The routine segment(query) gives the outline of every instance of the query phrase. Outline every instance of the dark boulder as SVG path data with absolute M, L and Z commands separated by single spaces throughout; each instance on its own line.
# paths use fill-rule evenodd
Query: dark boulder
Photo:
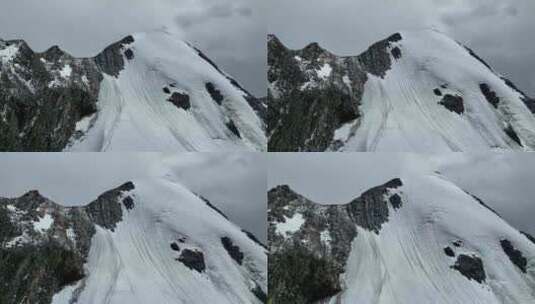
M 446 94 L 443 98 L 439 103 L 449 110 L 458 114 L 460 114 L 464 113 L 465 108 L 464 107 L 463 99 L 461 96 Z
M 174 242 L 170 244 L 171 249 L 175 251 L 180 251 L 180 248 L 176 242 Z
M 204 272 L 206 267 L 205 265 L 203 253 L 197 250 L 184 249 L 181 254 L 177 260 L 179 261 L 189 268 L 193 270 L 195 270 L 199 272 Z
M 442 96 L 442 93 L 440 89 L 439 88 L 435 88 L 433 91 L 435 95 L 440 96 Z
M 240 265 L 242 265 L 243 260 L 244 256 L 243 252 L 241 252 L 239 247 L 233 244 L 232 240 L 228 237 L 221 237 L 221 242 L 223 246 L 227 252 L 231 257 L 233 259 Z
M 527 261 L 527 259 L 523 256 L 522 252 L 515 248 L 514 247 L 509 240 L 504 239 L 500 241 L 500 244 L 503 250 L 509 258 L 511 262 L 515 265 L 524 273 L 526 273 Z
M 496 92 L 492 91 L 489 86 L 488 84 L 482 83 L 480 85 L 480 89 L 482 93 L 488 102 L 495 108 L 497 108 L 500 101 L 499 97 L 497 97 Z
M 518 144 L 518 145 L 523 146 L 521 141 L 517 134 L 513 128 L 512 125 L 508 125 L 507 128 L 504 129 L 504 132 L 514 141 Z
M 239 138 L 241 138 L 241 135 L 238 129 L 234 123 L 234 121 L 230 119 L 226 124 L 227 128 L 235 135 Z
M 401 197 L 397 194 L 393 194 L 389 199 L 390 202 L 394 209 L 398 209 L 402 206 L 402 202 Z
M 486 276 L 484 269 L 482 260 L 476 256 L 469 256 L 461 253 L 458 257 L 455 263 L 452 268 L 458 271 L 464 276 L 470 280 L 474 280 L 480 283 L 485 282 Z
M 189 110 L 191 107 L 190 99 L 189 95 L 181 93 L 175 92 L 173 92 L 173 94 L 167 100 L 177 107 L 185 110 Z
M 391 52 L 394 58 L 396 59 L 400 59 L 402 56 L 402 55 L 401 51 L 399 47 L 396 47 L 392 48 Z
M 221 93 L 215 86 L 213 83 L 209 82 L 205 84 L 205 87 L 207 91 L 210 95 L 213 100 L 219 105 L 221 105 L 224 98 L 224 97 Z
M 455 256 L 455 254 L 451 247 L 447 246 L 449 247 L 445 247 L 444 249 L 444 253 L 448 256 L 453 257 Z

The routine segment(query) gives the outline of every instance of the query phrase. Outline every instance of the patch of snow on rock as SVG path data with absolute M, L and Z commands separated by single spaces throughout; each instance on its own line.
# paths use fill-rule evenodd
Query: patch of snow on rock
M 32 223 L 35 231 L 42 232 L 48 230 L 52 225 L 54 221 L 54 220 L 51 215 L 47 214 L 44 214 L 46 215 L 38 220 L 40 221 Z
M 294 217 L 289 218 L 285 216 L 285 222 L 283 223 L 278 223 L 276 227 L 276 231 L 278 234 L 285 235 L 288 233 L 292 233 L 300 229 L 300 228 L 305 222 L 305 220 L 301 214 L 297 213 L 293 216 Z

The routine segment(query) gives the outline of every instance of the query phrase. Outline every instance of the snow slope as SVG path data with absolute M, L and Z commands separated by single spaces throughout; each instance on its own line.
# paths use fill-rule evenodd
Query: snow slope
M 395 191 L 402 196 L 403 206 L 396 210 L 390 210 L 393 214 L 378 234 L 358 228 L 358 235 L 353 242 L 344 278 L 347 289 L 335 299 L 332 303 L 376 303 L 530 303 L 535 302 L 535 245 L 519 232 L 490 210 L 480 204 L 470 195 L 438 176 L 428 176 L 421 178 L 403 178 L 404 185 Z M 482 259 L 486 280 L 483 284 L 470 280 L 451 268 L 456 259 L 444 253 L 444 247 L 451 247 L 457 256 L 461 254 L 474 255 Z M 501 248 L 500 241 L 507 239 L 527 258 L 528 264 L 526 274 L 515 266 Z M 451 244 L 461 241 L 459 248 Z
M 531 101 L 509 81 L 494 71 L 472 51 L 443 34 L 433 30 L 401 32 L 375 44 L 359 56 L 340 57 L 322 49 L 316 44 L 312 44 L 301 50 L 288 50 L 275 38 L 271 38 L 270 44 L 270 106 L 274 106 L 269 124 L 269 149 L 275 151 L 379 151 L 430 152 L 495 150 L 510 150 L 531 151 L 535 150 L 535 117 L 528 107 Z
M 371 75 L 365 86 L 362 107 L 363 116 L 360 125 L 354 135 L 348 138 L 343 150 L 354 151 L 421 151 L 429 152 L 498 149 L 531 150 L 535 149 L 535 118 L 521 100 L 521 94 L 511 88 L 497 75 L 471 55 L 465 48 L 442 34 L 430 31 L 402 32 L 402 40 L 392 44 L 391 48 L 398 47 L 401 51 L 401 58 L 397 59 L 384 79 Z M 460 115 L 447 109 L 438 103 L 441 98 L 432 91 L 436 88 L 444 94 L 460 95 L 464 101 L 464 113 Z M 497 110 L 488 102 L 479 87 L 482 83 L 488 84 L 500 99 Z M 503 131 L 508 125 L 512 126 L 521 140 L 523 149 Z M 448 88 L 441 88 L 444 84 Z
M 257 286 L 266 292 L 267 276 L 266 270 L 267 258 L 264 248 L 251 240 L 236 226 L 206 204 L 203 200 L 179 184 L 164 179 L 152 180 L 134 181 L 135 188 L 122 194 L 133 198 L 133 208 L 123 208 L 123 218 L 113 231 L 100 226 L 96 226 L 96 233 L 93 237 L 86 265 L 86 278 L 78 282 L 76 286 L 69 286 L 54 296 L 53 304 L 69 303 L 75 297 L 80 304 L 100 303 L 261 303 L 251 291 Z M 189 268 L 177 260 L 180 254 L 169 245 L 173 243 L 177 244 L 183 252 L 186 248 L 203 252 L 206 271 L 200 272 Z M 244 255 L 242 266 L 232 259 L 221 243 L 221 237 L 229 237 Z
M 264 150 L 266 143 L 263 123 L 246 99 L 249 94 L 231 83 L 230 78 L 209 62 L 199 55 L 198 51 L 173 34 L 161 31 L 133 34 L 133 42 L 122 46 L 121 52 L 125 62 L 124 69 L 120 71 L 118 76 L 103 74 L 97 103 L 98 111 L 89 121 L 83 121 L 76 129 L 84 134 L 73 138 L 65 150 L 70 151 L 212 151 L 239 150 Z M 189 96 L 189 108 L 176 106 L 168 100 L 174 92 Z M 220 105 L 212 98 L 205 86 L 210 82 L 223 97 Z M 234 132 L 228 128 L 232 123 L 238 131 Z

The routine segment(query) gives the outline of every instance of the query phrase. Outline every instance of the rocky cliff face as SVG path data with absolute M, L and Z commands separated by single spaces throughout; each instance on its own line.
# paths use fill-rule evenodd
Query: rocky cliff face
M 85 207 L 63 207 L 44 197 L 38 191 L 31 191 L 18 198 L 10 199 L 0 197 L 0 270 L 0 303 L 51 303 L 53 295 L 67 286 L 83 282 L 87 275 L 84 269 L 91 245 L 91 240 L 95 232 L 95 225 L 110 229 L 114 227 L 115 223 L 121 220 L 121 204 L 128 200 L 127 192 L 133 189 L 133 183 L 126 184 L 103 194 L 94 202 Z
M 369 49 L 357 56 L 337 56 L 313 43 L 300 50 L 289 50 L 276 36 L 268 35 L 268 146 L 271 151 L 361 151 L 380 150 L 407 151 L 411 149 L 420 151 L 429 148 L 418 142 L 424 139 L 411 129 L 415 127 L 441 133 L 445 139 L 452 134 L 441 131 L 447 126 L 437 126 L 441 120 L 454 120 L 447 125 L 460 124 L 459 118 L 468 120 L 471 125 L 485 125 L 481 120 L 480 108 L 487 107 L 488 95 L 480 89 L 480 85 L 490 85 L 494 95 L 502 99 L 499 107 L 497 102 L 494 106 L 496 124 L 506 126 L 493 132 L 500 134 L 491 136 L 482 133 L 491 132 L 492 126 L 476 129 L 474 136 L 483 137 L 482 145 L 487 145 L 486 149 L 500 147 L 513 149 L 533 144 L 534 120 L 533 116 L 534 110 L 533 101 L 506 79 L 496 73 L 471 50 L 438 33 L 429 31 L 422 33 L 397 33 L 372 45 Z M 470 147 L 471 142 L 448 138 L 447 150 L 485 149 L 482 147 Z M 529 121 L 529 127 L 511 118 L 512 107 L 524 113 Z M 390 143 L 392 139 L 402 143 L 409 141 L 408 148 L 401 144 L 380 148 L 383 138 Z M 435 52 L 430 47 L 428 53 L 418 50 L 426 45 L 433 45 L 440 49 Z M 530 133 L 515 138 L 520 129 L 531 129 Z M 426 117 L 433 117 L 436 123 L 427 125 Z M 400 129 L 399 133 L 389 134 L 391 129 Z M 418 109 L 414 113 L 406 108 Z M 512 124 L 513 132 L 507 131 Z M 471 81 L 462 81 L 463 76 Z M 454 114 L 445 113 L 444 108 Z M 436 141 L 431 134 L 429 140 Z M 405 120 L 401 125 L 398 120 Z M 506 105 L 511 102 L 514 106 Z
M 402 185 L 400 179 L 395 179 L 385 184 L 368 190 L 358 198 L 345 205 L 322 205 L 315 203 L 296 193 L 287 186 L 279 186 L 268 191 L 268 234 L 270 253 L 269 274 L 269 290 L 274 303 L 294 303 L 312 303 L 333 296 L 344 288 L 339 276 L 345 272 L 346 262 L 349 256 L 353 239 L 357 236 L 357 226 L 379 234 L 383 223 L 388 221 L 389 209 L 394 210 L 402 206 L 400 197 L 396 192 L 396 188 Z
M 6 41 L 0 40 L 0 151 L 59 151 L 63 149 L 75 132 L 76 122 L 95 113 L 99 90 L 99 84 L 102 78 L 101 71 L 95 60 L 89 58 L 81 59 L 75 58 L 55 46 L 42 53 L 37 53 L 30 49 L 24 41 L 18 40 Z

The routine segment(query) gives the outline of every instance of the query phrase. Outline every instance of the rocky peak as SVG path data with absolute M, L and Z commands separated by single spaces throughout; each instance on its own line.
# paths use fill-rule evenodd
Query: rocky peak
M 101 53 L 97 55 L 94 59 L 96 63 L 103 72 L 107 74 L 115 77 L 119 76 L 120 71 L 124 69 L 124 56 L 126 51 L 134 52 L 126 47 L 131 44 L 135 42 L 133 36 L 129 35 L 105 48 Z M 128 55 L 128 57 L 133 56 L 133 52 L 132 55 Z
M 134 208 L 132 198 L 126 193 L 136 188 L 132 182 L 128 182 L 114 189 L 107 191 L 100 195 L 97 199 L 86 206 L 84 208 L 94 223 L 109 230 L 114 231 L 118 222 L 122 221 L 123 215 L 123 210 L 122 206 L 124 205 L 126 209 L 130 209 Z

